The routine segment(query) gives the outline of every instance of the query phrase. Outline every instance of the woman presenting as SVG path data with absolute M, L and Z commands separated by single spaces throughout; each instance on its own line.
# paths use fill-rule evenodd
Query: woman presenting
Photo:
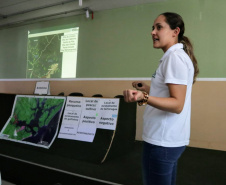
M 144 142 L 143 149 L 143 180 L 145 185 L 175 185 L 176 179 L 177 161 L 189 143 L 190 132 L 191 100 L 192 86 L 199 71 L 196 59 L 193 53 L 193 48 L 188 38 L 184 35 L 185 27 L 181 16 L 175 13 L 167 12 L 159 15 L 154 22 L 151 33 L 153 41 L 153 47 L 162 49 L 164 53 L 160 61 L 157 69 L 151 80 L 151 86 L 139 81 L 133 82 L 132 85 L 136 90 L 127 89 L 123 91 L 125 102 L 138 102 L 138 105 L 147 105 L 143 116 L 144 121 L 143 126 L 143 132 L 142 137 Z

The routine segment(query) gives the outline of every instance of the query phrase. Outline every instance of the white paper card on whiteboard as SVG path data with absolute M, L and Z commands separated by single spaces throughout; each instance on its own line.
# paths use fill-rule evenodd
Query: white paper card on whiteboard
M 35 89 L 34 94 L 43 95 L 50 95 L 50 91 L 49 82 L 39 81 L 41 82 L 37 82 L 36 85 Z
M 119 100 L 120 99 L 101 99 L 100 102 L 100 108 L 98 116 L 97 124 L 97 128 L 103 129 L 114 130 L 116 129 L 117 120 L 118 116 Z
M 119 105 L 119 99 L 96 98 L 76 97 L 72 97 L 68 96 L 66 104 L 61 127 L 58 137 L 59 138 L 69 139 L 89 142 L 93 142 L 96 133 L 96 129 L 102 129 L 115 130 L 117 124 Z
M 76 140 L 91 142 L 93 142 L 96 132 L 97 119 L 99 108 L 99 98 L 84 98 L 82 112 L 80 121 L 76 137 Z
M 83 103 L 83 98 L 81 97 L 67 97 L 67 99 L 66 103 L 63 117 L 62 122 L 61 128 L 59 133 L 58 138 L 72 139 L 76 139 L 76 136 L 81 116 Z

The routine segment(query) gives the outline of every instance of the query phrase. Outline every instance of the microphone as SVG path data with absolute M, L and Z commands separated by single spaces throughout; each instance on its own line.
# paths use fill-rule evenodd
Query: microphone
M 138 87 L 142 87 L 142 83 L 138 83 L 137 85 Z

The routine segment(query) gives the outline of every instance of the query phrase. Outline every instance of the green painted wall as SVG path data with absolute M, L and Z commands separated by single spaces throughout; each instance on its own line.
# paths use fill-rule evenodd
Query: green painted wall
M 147 4 L 142 5 L 99 12 L 95 12 L 93 20 L 85 18 L 85 15 L 74 16 L 50 21 L 37 23 L 8 29 L 0 30 L 0 78 L 25 78 L 26 64 L 27 30 L 43 30 L 48 28 L 52 29 L 79 26 L 79 38 L 77 72 L 77 78 L 96 78 L 151 77 L 158 65 L 159 60 L 163 54 L 162 50 L 152 49 L 151 29 L 154 19 L 161 13 L 167 11 L 171 11 L 179 13 L 184 19 L 186 28 L 185 35 L 190 38 L 194 46 L 194 51 L 198 61 L 200 69 L 200 73 L 199 78 L 226 78 L 226 58 L 225 45 L 226 37 L 224 36 L 226 28 L 225 20 L 226 18 L 225 12 L 226 4 L 226 0 L 167 0 L 163 2 Z

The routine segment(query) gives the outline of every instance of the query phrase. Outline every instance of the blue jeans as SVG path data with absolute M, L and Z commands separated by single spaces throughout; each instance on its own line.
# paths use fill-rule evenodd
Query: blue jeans
M 143 179 L 144 185 L 175 185 L 176 181 L 177 163 L 178 160 L 181 155 L 184 151 L 186 147 L 187 146 L 177 147 L 165 147 L 153 145 L 148 143 L 144 142 L 143 147 Z

